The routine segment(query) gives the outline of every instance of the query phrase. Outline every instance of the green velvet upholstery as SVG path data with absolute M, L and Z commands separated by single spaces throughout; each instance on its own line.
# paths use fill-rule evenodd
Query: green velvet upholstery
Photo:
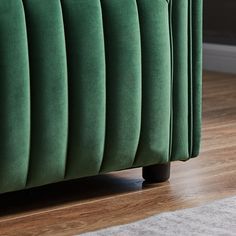
M 29 167 L 28 172 L 27 185 L 31 186 L 40 185 L 64 179 L 65 165 L 66 161 L 67 141 L 68 117 L 68 94 L 67 69 L 64 30 L 61 6 L 59 1 L 55 0 L 24 0 L 23 2 L 25 11 L 26 25 L 28 41 L 30 76 L 30 91 L 31 113 L 31 131 L 30 144 Z
M 201 133 L 202 31 L 202 0 L 22 0 L 0 1 L 0 193 L 18 190 L 26 188 L 118 170 L 169 162 L 176 160 L 187 160 L 199 154 Z
M 105 53 L 101 5 L 99 0 L 88 0 L 84 1 L 66 0 L 61 0 L 64 21 L 67 57 L 69 96 L 69 120 L 68 151 L 65 178 L 77 178 L 79 172 L 79 176 L 94 175 L 99 172 L 103 156 L 105 136 L 106 88 L 105 81 L 106 83 Z
M 149 165 L 157 163 L 165 163 L 169 161 L 170 129 L 171 84 L 171 59 L 169 21 L 169 6 L 167 2 L 162 0 L 151 0 L 145 1 L 141 0 L 137 0 L 140 23 L 140 30 L 142 54 L 142 108 L 140 140 L 134 164 L 136 166 L 140 166 Z

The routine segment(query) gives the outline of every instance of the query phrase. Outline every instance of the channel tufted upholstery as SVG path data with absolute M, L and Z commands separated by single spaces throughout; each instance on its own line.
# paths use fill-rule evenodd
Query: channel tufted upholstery
M 0 193 L 12 191 L 111 171 L 188 159 L 197 156 L 199 152 L 201 119 L 201 48 L 202 34 L 201 26 L 202 0 L 30 0 L 0 0 Z

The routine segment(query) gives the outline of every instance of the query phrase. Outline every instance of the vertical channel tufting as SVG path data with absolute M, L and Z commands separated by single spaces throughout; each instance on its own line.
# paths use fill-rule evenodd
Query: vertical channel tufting
M 68 152 L 66 174 L 66 178 L 76 178 L 78 177 L 98 174 L 101 164 L 104 150 L 105 128 L 105 59 L 104 44 L 102 16 L 100 0 L 62 0 L 62 7 L 63 11 L 66 37 L 68 65 L 69 93 L 69 127 Z
M 137 5 L 135 0 L 101 0 L 103 17 L 105 41 L 106 61 L 106 86 L 107 96 L 106 100 L 107 104 L 106 111 L 106 132 L 104 157 L 101 169 L 101 172 L 105 172 L 115 170 L 131 167 L 134 160 L 140 134 L 141 116 L 141 56 L 140 33 Z
M 29 50 L 30 68 L 31 100 L 31 142 L 29 168 L 27 186 L 34 186 L 46 184 L 53 182 L 62 180 L 64 177 L 66 153 L 68 121 L 67 75 L 66 54 L 65 48 L 64 29 L 60 0 L 24 0 L 28 39 Z
M 137 0 L 138 6 L 140 23 L 142 52 L 142 120 L 140 140 L 134 166 L 139 166 L 148 165 L 165 162 L 168 162 L 169 158 L 170 126 L 170 117 L 171 103 L 170 99 L 171 95 L 171 58 L 170 43 L 169 20 L 169 4 L 164 0 Z
M 30 116 L 29 79 L 28 54 L 26 28 L 23 5 L 21 0 L 9 0 L 5 1 L 0 1 L 0 193 L 24 188 L 27 175 L 29 152 Z
M 2 193 L 54 182 L 116 170 L 167 162 L 171 160 L 186 160 L 199 154 L 201 132 L 202 60 L 202 0 L 49 0 L 1 0 L 0 5 L 0 193 Z
M 193 29 L 192 36 L 193 42 L 192 46 L 193 66 L 192 64 L 193 70 L 193 85 L 192 83 L 193 89 L 193 140 L 192 157 L 196 157 L 199 153 L 200 146 L 201 132 L 201 120 L 202 120 L 201 116 L 202 104 L 201 105 L 202 99 L 201 100 L 202 94 L 202 0 L 192 0 L 192 31 Z
M 169 6 L 168 10 L 169 18 L 168 16 L 169 22 L 169 27 L 170 45 L 170 59 L 171 63 L 170 67 L 171 73 L 171 77 L 170 94 L 170 120 L 169 145 L 169 156 L 168 161 L 170 161 L 172 154 L 172 148 L 173 136 L 172 138 L 173 130 L 173 76 L 174 78 L 173 69 L 174 62 L 173 51 L 173 34 L 172 29 L 173 31 L 172 18 L 172 1 L 174 0 L 169 0 Z
M 188 0 L 180 0 L 172 2 L 172 13 L 173 35 L 173 46 L 174 64 L 173 71 L 174 75 L 173 82 L 173 130 L 172 153 L 171 160 L 183 160 L 188 159 L 189 155 L 188 130 L 189 121 L 188 116 Z
M 190 158 L 192 153 L 193 141 L 193 95 L 192 76 L 192 63 L 193 65 L 192 56 L 192 0 L 189 0 L 188 9 L 188 98 L 189 96 L 188 103 L 188 111 L 189 121 L 188 130 L 189 142 L 188 140 L 189 146 L 189 154 L 188 158 Z

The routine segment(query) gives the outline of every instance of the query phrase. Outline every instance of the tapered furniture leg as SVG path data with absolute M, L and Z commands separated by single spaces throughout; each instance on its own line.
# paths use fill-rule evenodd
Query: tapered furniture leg
M 170 163 L 165 163 L 167 164 L 159 164 L 143 167 L 143 171 L 142 173 L 143 177 L 147 182 L 152 183 L 158 183 L 163 182 L 168 180 L 170 176 Z

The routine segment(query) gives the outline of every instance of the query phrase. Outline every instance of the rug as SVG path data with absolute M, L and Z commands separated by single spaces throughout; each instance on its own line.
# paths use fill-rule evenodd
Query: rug
M 132 223 L 113 227 L 93 232 L 82 234 L 82 236 L 110 236 L 108 235 L 117 236 L 163 236 L 180 236 L 184 235 L 199 236 L 236 236 L 236 196 L 234 197 L 221 200 L 202 206 L 198 207 L 170 212 L 163 213 Z

